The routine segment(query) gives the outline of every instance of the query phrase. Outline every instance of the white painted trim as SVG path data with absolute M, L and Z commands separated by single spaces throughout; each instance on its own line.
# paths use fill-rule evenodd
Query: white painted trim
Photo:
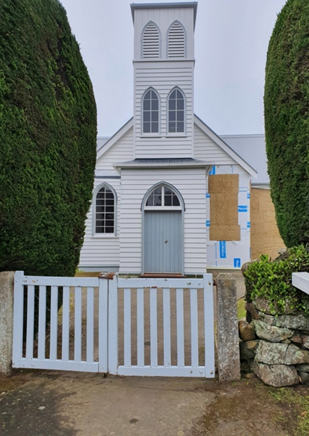
M 167 137 L 174 136 L 178 137 L 178 133 L 181 136 L 187 136 L 187 99 L 185 94 L 182 89 L 178 86 L 174 86 L 170 91 L 167 96 L 166 105 L 166 118 L 167 116 L 166 123 L 166 133 Z M 182 132 L 169 132 L 169 100 L 172 93 L 172 92 L 176 90 L 177 90 L 182 94 L 184 101 L 184 131 Z M 176 107 L 175 113 L 177 113 L 177 109 Z
M 141 137 L 153 137 L 157 138 L 162 136 L 161 133 L 161 101 L 159 93 L 158 93 L 154 87 L 150 86 L 144 92 L 141 99 L 141 133 L 142 133 Z M 156 94 L 156 95 L 158 99 L 158 132 L 148 132 L 144 133 L 143 131 L 144 125 L 144 112 L 143 108 L 144 104 L 144 100 L 146 93 L 151 90 Z
M 117 236 L 117 194 L 115 189 L 108 183 L 107 182 L 103 182 L 96 187 L 93 193 L 92 206 L 92 238 L 97 237 L 113 237 Z M 103 187 L 107 187 L 110 191 L 111 190 L 114 196 L 114 232 L 112 233 L 96 233 L 95 228 L 96 230 L 96 198 L 98 193 Z

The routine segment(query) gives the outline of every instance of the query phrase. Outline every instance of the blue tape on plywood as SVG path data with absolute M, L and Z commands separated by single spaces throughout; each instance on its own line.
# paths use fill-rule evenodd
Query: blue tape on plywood
M 220 257 L 221 259 L 225 259 L 226 257 L 226 241 L 221 241 L 219 242 L 220 250 Z
M 207 220 L 206 223 L 206 227 L 210 227 L 210 220 Z
M 208 193 L 206 193 L 206 198 L 210 198 L 210 194 Z
M 239 205 L 238 208 L 238 212 L 248 212 L 248 206 L 244 205 Z
M 209 174 L 210 175 L 215 175 L 216 173 L 216 168 L 217 167 L 213 166 L 210 171 Z
M 251 222 L 247 222 L 247 228 L 251 228 Z
M 247 199 L 250 199 L 250 193 L 247 194 Z
M 241 268 L 241 259 L 239 258 L 234 258 L 234 268 Z

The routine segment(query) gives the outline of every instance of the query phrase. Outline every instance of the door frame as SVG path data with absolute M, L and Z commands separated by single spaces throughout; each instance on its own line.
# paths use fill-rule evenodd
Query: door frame
M 184 275 L 184 221 L 185 203 L 183 198 L 181 194 L 177 188 L 171 184 L 165 181 L 161 181 L 151 186 L 147 191 L 144 196 L 141 204 L 142 220 L 142 239 L 141 262 L 141 273 L 144 274 L 145 272 L 145 258 L 144 260 L 145 252 L 145 246 L 144 248 L 145 240 L 145 208 L 146 202 L 148 198 L 152 191 L 163 185 L 172 190 L 176 195 L 179 201 L 181 207 L 180 211 L 181 215 L 181 233 L 180 237 L 181 257 L 181 274 Z M 164 207 L 157 210 L 163 212 L 164 212 Z M 171 208 L 167 208 L 166 212 L 173 210 Z

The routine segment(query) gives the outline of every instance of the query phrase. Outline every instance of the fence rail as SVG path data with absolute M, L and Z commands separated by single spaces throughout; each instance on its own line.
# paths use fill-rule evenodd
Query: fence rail
M 116 275 L 113 280 L 97 278 L 72 278 L 24 276 L 23 272 L 15 272 L 14 302 L 13 367 L 52 369 L 95 372 L 108 372 L 121 375 L 142 375 L 214 377 L 214 324 L 212 274 L 205 274 L 203 279 L 142 279 L 120 278 Z

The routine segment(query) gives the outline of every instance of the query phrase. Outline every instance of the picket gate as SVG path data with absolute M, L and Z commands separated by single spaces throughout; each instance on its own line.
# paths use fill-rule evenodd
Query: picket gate
M 200 279 L 180 279 L 122 278 L 116 275 L 110 280 L 103 278 L 80 278 L 25 276 L 19 271 L 15 273 L 14 296 L 13 367 L 110 373 L 117 375 L 215 377 L 214 358 L 214 320 L 212 274 L 206 274 Z M 58 311 L 58 298 L 62 298 L 62 308 Z M 34 313 L 38 313 L 37 320 Z

